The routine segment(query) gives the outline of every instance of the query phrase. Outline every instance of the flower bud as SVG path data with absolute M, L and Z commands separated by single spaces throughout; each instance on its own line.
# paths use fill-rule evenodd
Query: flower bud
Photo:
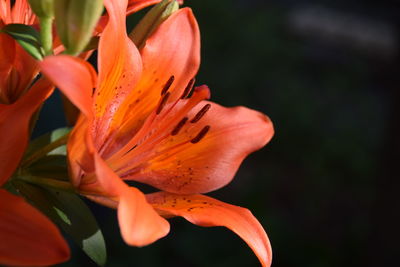
M 54 15 L 54 7 L 53 9 L 54 4 L 54 0 L 28 0 L 29 3 L 31 8 L 38 18 L 52 18 Z
M 138 48 L 142 48 L 145 44 L 146 40 L 151 33 L 165 20 L 176 11 L 179 9 L 179 3 L 175 0 L 164 0 L 153 7 L 142 19 L 129 35 L 130 38 L 135 44 Z
M 55 0 L 55 14 L 56 28 L 62 42 L 66 49 L 67 54 L 75 55 L 80 53 L 88 44 L 93 34 L 94 29 L 102 13 L 104 7 L 103 0 Z

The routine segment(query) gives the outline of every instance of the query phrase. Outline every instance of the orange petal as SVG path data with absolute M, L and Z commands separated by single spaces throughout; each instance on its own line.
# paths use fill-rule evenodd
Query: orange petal
M 148 200 L 160 214 L 167 217 L 174 216 L 179 216 L 183 217 L 192 223 L 197 225 L 206 227 L 217 226 L 223 226 L 228 228 L 237 234 L 247 243 L 257 256 L 263 266 L 271 266 L 272 252 L 270 243 L 267 235 L 262 226 L 248 209 L 228 204 L 203 195 L 177 195 L 164 192 L 159 192 L 147 195 Z
M 67 245 L 59 231 L 50 220 L 24 201 L 22 198 L 15 196 L 0 188 L 0 264 L 19 266 L 35 266 L 52 265 L 66 261 L 69 257 L 70 253 Z
M 69 141 L 69 156 L 72 166 L 73 173 L 76 166 L 90 169 L 93 163 L 94 167 L 93 173 L 87 173 L 78 185 L 81 192 L 85 194 L 85 190 L 89 198 L 104 205 L 118 208 L 118 218 L 122 236 L 128 245 L 141 246 L 147 245 L 166 235 L 169 231 L 169 225 L 167 221 L 156 213 L 152 206 L 148 204 L 142 192 L 134 188 L 130 187 L 121 180 L 98 154 L 95 150 L 91 137 L 88 133 L 88 126 L 80 123 L 87 123 L 81 118 L 75 129 L 82 129 L 84 130 L 74 133 Z M 76 157 L 78 153 L 82 153 L 81 159 L 86 160 L 76 165 L 73 162 L 80 159 Z M 80 179 L 81 175 L 77 173 L 74 180 Z M 89 138 L 76 139 L 86 135 Z M 87 150 L 86 152 L 81 152 Z
M 200 39 L 199 28 L 191 10 L 187 8 L 183 8 L 176 12 L 160 25 L 156 31 L 148 38 L 145 46 L 141 52 L 143 63 L 143 72 L 139 82 L 132 92 L 118 110 L 113 119 L 113 123 L 110 130 L 118 129 L 118 133 L 114 137 L 116 143 L 125 142 L 131 138 L 141 126 L 144 120 L 157 105 L 161 97 L 161 92 L 169 79 L 174 75 L 174 80 L 169 89 L 171 93 L 170 101 L 180 97 L 187 84 L 196 74 L 198 70 L 200 62 Z
M 106 194 L 116 195 L 116 197 L 119 201 L 118 208 L 118 216 L 120 228 L 122 236 L 127 244 L 135 246 L 145 246 L 165 236 L 169 231 L 169 223 L 163 218 L 158 215 L 151 205 L 147 203 L 144 194 L 135 188 L 129 187 L 118 177 L 97 154 L 94 154 L 96 166 L 96 176 L 102 187 L 106 190 Z
M 142 64 L 140 55 L 137 49 L 126 33 L 125 10 L 126 12 L 127 1 L 116 1 L 108 0 L 104 2 L 109 15 L 109 19 L 100 39 L 98 54 L 99 84 L 95 94 L 95 98 L 96 106 L 95 106 L 97 122 L 96 123 L 96 142 L 100 144 L 108 133 L 108 127 L 113 117 L 115 111 L 136 84 L 140 76 L 142 68 Z
M 3 21 L 3 23 L 9 23 L 10 19 L 11 21 L 10 15 L 11 17 L 11 1 L 0 1 L 0 25 Z
M 15 60 L 16 54 L 15 52 L 16 48 L 15 41 L 11 37 L 4 33 L 0 33 L 0 55 L 2 55 L 2 59 L 0 62 L 0 103 L 4 103 L 6 104 L 11 103 L 10 98 L 10 89 L 12 90 L 15 88 L 10 88 L 9 84 L 10 84 L 11 73 L 13 65 Z M 1 27 L 1 20 L 0 25 Z
M 259 112 L 244 107 L 226 108 L 211 102 L 203 101 L 194 108 L 187 116 L 187 121 L 179 131 L 174 134 L 181 118 L 181 116 L 165 130 L 166 137 L 161 141 L 144 157 L 131 160 L 130 169 L 140 167 L 136 172 L 124 178 L 149 184 L 164 191 L 182 194 L 191 194 L 208 192 L 222 187 L 231 181 L 244 158 L 249 154 L 261 148 L 271 139 L 274 132 L 272 123 L 267 116 Z M 209 109 L 197 122 L 193 121 L 206 105 L 210 105 Z M 140 149 L 140 145 L 131 152 Z M 152 140 L 160 137 L 154 136 Z M 170 120 L 166 117 L 165 121 Z
M 27 24 L 29 25 L 33 23 L 36 17 L 32 11 L 29 5 L 27 0 L 16 0 L 13 6 L 11 14 L 12 16 L 12 23 L 16 23 Z
M 89 179 L 92 181 L 82 181 L 83 176 L 84 172 L 93 173 L 95 169 L 95 165 L 93 156 L 93 152 L 86 146 L 88 137 L 89 139 L 88 133 L 90 126 L 90 122 L 85 116 L 81 115 L 78 120 L 71 133 L 68 140 L 67 149 L 68 153 L 70 177 L 72 184 L 76 187 L 81 191 L 87 191 L 92 193 L 96 191 L 102 192 L 103 190 L 93 179 Z
M 48 78 L 70 99 L 72 103 L 80 109 L 86 116 L 91 117 L 93 116 L 92 103 L 92 94 L 96 79 L 96 74 L 92 66 L 85 61 L 79 58 L 66 55 L 58 55 L 56 56 L 49 56 L 39 63 L 42 73 Z
M 53 87 L 49 81 L 45 79 L 40 79 L 30 88 L 28 92 L 21 97 L 18 101 L 10 105 L 0 104 L 0 138 L 1 142 L 0 151 L 0 170 L 2 170 L 0 174 L 0 185 L 2 185 L 12 174 L 18 165 L 21 158 L 28 143 L 29 127 L 31 117 L 45 99 L 51 94 Z
M 10 104 L 16 101 L 27 89 L 38 72 L 38 67 L 36 61 L 20 46 L 9 36 L 3 33 L 0 33 L 0 54 L 4 59 L 0 64 L 0 86 L 1 90 L 0 95 L 0 103 Z
M 118 216 L 121 233 L 123 238 L 127 244 L 140 247 L 148 245 L 154 242 L 168 234 L 170 227 L 168 221 L 167 221 L 159 215 L 147 201 L 143 193 L 132 187 L 126 190 L 120 197 L 118 208 Z
M 2 55 L 2 59 L 0 62 L 0 72 L 8 71 L 10 67 L 13 63 L 15 59 L 15 51 L 16 47 L 15 42 L 10 36 L 4 33 L 0 33 L 0 54 Z M 1 21 L 0 22 L 0 26 L 2 26 Z M 0 77 L 2 79 L 4 79 L 4 77 Z
M 23 49 L 20 45 L 16 45 L 16 52 L 15 61 L 13 67 L 16 74 L 16 80 L 13 87 L 14 92 L 13 93 L 11 99 L 15 100 L 19 98 L 29 86 L 32 81 L 37 75 L 39 71 L 38 65 L 36 60 Z
M 72 176 L 72 181 L 75 187 L 80 184 L 81 165 L 84 164 L 89 171 L 93 171 L 93 161 L 90 157 L 85 147 L 87 135 L 87 128 L 94 118 L 93 109 L 92 94 L 96 79 L 96 74 L 90 64 L 80 58 L 64 55 L 46 57 L 43 61 L 39 63 L 43 74 L 53 82 L 86 117 L 81 117 L 76 126 L 71 134 L 68 144 L 68 148 L 69 158 L 73 158 L 70 161 Z
M 162 88 L 169 78 L 173 75 L 175 79 L 169 90 L 170 92 L 177 91 L 173 93 L 179 97 L 189 81 L 197 74 L 200 64 L 200 34 L 198 24 L 190 8 L 183 8 L 174 13 L 155 30 L 153 34 L 149 36 L 144 47 L 141 52 L 144 67 L 143 74 L 141 78 L 141 82 L 136 90 L 145 89 L 149 90 L 149 88 L 156 87 L 153 91 L 157 91 L 156 96 L 160 94 Z M 173 90 L 177 88 L 180 90 Z
M 128 3 L 127 11 L 127 15 L 131 14 L 140 10 L 151 5 L 157 4 L 158 3 L 162 1 L 160 0 L 129 0 Z

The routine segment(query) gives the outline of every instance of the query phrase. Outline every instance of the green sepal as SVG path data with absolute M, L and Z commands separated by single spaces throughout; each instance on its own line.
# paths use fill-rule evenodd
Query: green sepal
M 135 44 L 140 50 L 145 44 L 147 39 L 160 24 L 176 11 L 179 9 L 179 5 L 177 1 L 173 0 L 163 0 L 158 4 L 153 7 L 141 20 L 130 33 L 129 37 Z
M 36 15 L 36 16 L 40 18 L 47 17 L 52 18 L 54 15 L 54 0 L 28 0 L 29 4 L 30 4 L 31 8 Z
M 58 0 L 54 2 L 56 28 L 59 36 L 63 44 L 66 49 L 65 54 L 76 55 L 82 52 L 86 47 L 92 37 L 94 29 L 104 9 L 103 0 Z
M 0 30 L 9 35 L 24 48 L 25 52 L 26 51 L 33 57 L 38 60 L 42 60 L 44 55 L 42 46 L 41 45 L 40 36 L 38 32 L 32 27 L 27 25 L 21 24 L 8 24 Z
M 91 211 L 78 195 L 73 192 L 67 192 L 50 188 L 46 188 L 28 183 L 18 179 L 13 179 L 12 184 L 25 199 L 45 214 L 69 236 L 73 239 L 82 250 L 97 264 L 101 266 L 105 265 L 107 256 L 105 242 L 101 231 Z

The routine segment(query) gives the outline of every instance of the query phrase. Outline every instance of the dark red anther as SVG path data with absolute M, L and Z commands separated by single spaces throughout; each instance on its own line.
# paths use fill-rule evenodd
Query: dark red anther
M 174 79 L 175 79 L 173 75 L 168 79 L 168 80 L 164 86 L 161 92 L 161 96 L 163 96 L 169 89 L 174 81 Z
M 181 97 L 181 99 L 187 98 L 190 94 L 193 88 L 195 81 L 194 77 L 193 79 L 190 80 L 185 89 Z
M 171 133 L 172 137 L 173 136 L 177 135 L 182 128 L 184 126 L 188 119 L 188 117 L 184 117 L 175 127 Z
M 210 126 L 208 125 L 204 127 L 197 135 L 197 136 L 192 139 L 191 142 L 192 143 L 194 144 L 197 143 L 204 138 L 204 137 L 210 129 Z
M 190 122 L 191 123 L 195 123 L 199 121 L 206 113 L 210 108 L 211 106 L 210 104 L 206 104 L 194 117 Z
M 156 113 L 157 115 L 161 113 L 162 110 L 166 104 L 170 95 L 170 92 L 168 92 L 162 97 L 161 101 L 156 110 Z

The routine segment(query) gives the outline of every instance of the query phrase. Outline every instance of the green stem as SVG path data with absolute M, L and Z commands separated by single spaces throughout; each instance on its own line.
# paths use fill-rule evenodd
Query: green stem
M 39 185 L 56 189 L 69 192 L 75 192 L 75 189 L 70 182 L 62 181 L 52 179 L 34 176 L 26 175 L 21 175 L 23 176 L 18 176 L 17 179 L 25 181 L 32 184 Z
M 41 149 L 37 151 L 27 158 L 22 162 L 21 167 L 24 168 L 28 166 L 39 159 L 45 156 L 50 152 L 59 147 L 66 144 L 69 136 L 69 133 L 63 136 L 51 143 L 45 146 Z
M 53 53 L 52 44 L 53 46 L 52 26 L 53 17 L 42 17 L 38 20 L 40 20 L 40 33 L 41 41 L 44 51 L 45 56 L 52 55 Z

